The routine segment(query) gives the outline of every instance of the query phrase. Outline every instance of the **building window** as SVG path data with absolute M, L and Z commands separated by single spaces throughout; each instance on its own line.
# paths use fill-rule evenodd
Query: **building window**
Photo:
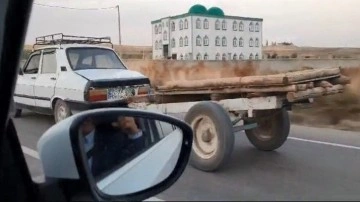
M 249 31 L 252 32 L 254 31 L 254 26 L 252 22 L 249 24 Z
M 204 60 L 208 60 L 208 54 L 206 52 L 204 55 Z
M 205 36 L 204 39 L 204 43 L 203 41 L 204 46 L 209 46 L 209 40 L 208 36 Z
M 233 23 L 233 31 L 237 31 L 237 22 L 235 20 Z
M 220 30 L 220 21 L 218 20 L 216 20 L 215 24 L 215 28 L 216 30 Z
M 160 34 L 162 32 L 162 28 L 161 23 L 158 28 L 158 33 Z
M 251 38 L 250 37 L 249 43 L 249 47 L 253 47 L 254 45 L 254 40 Z
M 216 60 L 220 60 L 220 55 L 221 54 L 217 53 L 215 58 Z
M 166 22 L 166 27 L 169 27 L 169 21 Z
M 174 48 L 175 48 L 176 44 L 174 37 L 171 42 L 171 47 Z
M 201 46 L 202 40 L 202 38 L 198 35 L 196 38 L 196 46 Z
M 228 60 L 231 60 L 232 58 L 232 54 L 230 53 L 228 53 Z
M 203 23 L 204 29 L 209 29 L 209 22 L 206 18 Z
M 215 44 L 216 46 L 220 46 L 220 37 L 218 35 L 216 38 Z
M 259 58 L 258 52 L 257 54 L 256 52 L 255 59 L 256 60 L 260 59 Z
M 227 25 L 225 20 L 223 20 L 222 23 L 222 29 L 225 30 L 227 29 Z
M 251 53 L 249 57 L 249 60 L 252 60 L 253 58 L 253 54 Z
M 155 34 L 158 34 L 158 28 L 156 24 L 155 27 Z
M 183 54 L 180 55 L 180 60 L 183 60 Z
M 189 58 L 188 54 L 185 54 L 185 60 L 188 60 Z
M 155 50 L 159 49 L 158 48 L 158 41 L 155 41 Z
M 222 60 L 226 60 L 226 55 L 227 54 L 223 53 L 222 58 Z
M 255 46 L 258 47 L 259 47 L 259 39 L 257 37 L 255 41 Z
M 167 33 L 166 29 L 163 33 L 163 40 L 166 41 L 167 39 Z
M 201 20 L 198 18 L 196 21 L 196 29 L 201 29 Z
M 234 37 L 233 42 L 233 46 L 236 47 L 237 47 L 237 39 L 238 38 Z
M 186 18 L 184 21 L 184 29 L 188 29 L 188 20 Z
M 239 39 L 239 47 L 243 47 L 244 45 L 244 41 L 242 37 Z
M 197 60 L 201 60 L 202 58 L 201 59 L 201 54 L 199 52 L 196 57 Z
M 258 32 L 259 32 L 260 27 L 259 29 L 259 23 L 256 23 L 255 26 L 255 31 Z
M 237 60 L 238 58 L 236 52 L 233 56 L 233 60 Z
M 244 59 L 244 55 L 241 53 L 239 56 L 239 60 L 243 60 Z
M 161 51 L 162 47 L 162 40 L 160 40 L 158 44 L 159 46 L 158 50 L 159 48 Z
M 184 41 L 184 46 L 188 46 L 188 38 L 189 37 L 185 36 Z
M 241 53 L 239 56 L 239 60 L 243 60 L 244 59 L 244 55 Z
M 172 22 L 171 25 L 171 30 L 174 31 L 175 31 L 175 22 Z
M 183 47 L 183 39 L 184 38 L 180 37 L 179 42 L 179 46 L 182 47 Z
M 222 40 L 222 46 L 227 46 L 227 42 L 226 37 L 223 37 Z
M 244 25 L 242 21 L 239 23 L 239 31 L 244 31 Z
M 183 30 L 183 20 L 180 20 L 179 25 L 179 29 L 182 30 Z

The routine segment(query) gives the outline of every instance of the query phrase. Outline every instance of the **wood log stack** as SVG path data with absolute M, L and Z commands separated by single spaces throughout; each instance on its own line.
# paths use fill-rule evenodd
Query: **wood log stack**
M 340 68 L 326 68 L 322 69 L 304 70 L 271 75 L 264 75 L 224 78 L 187 81 L 171 81 L 162 86 L 157 86 L 154 94 L 164 96 L 178 95 L 190 96 L 188 95 L 210 94 L 208 95 L 217 94 L 238 94 L 252 96 L 283 95 L 290 102 L 294 102 L 316 97 L 339 93 L 343 92 L 345 85 L 350 83 L 350 79 L 348 77 L 341 75 Z

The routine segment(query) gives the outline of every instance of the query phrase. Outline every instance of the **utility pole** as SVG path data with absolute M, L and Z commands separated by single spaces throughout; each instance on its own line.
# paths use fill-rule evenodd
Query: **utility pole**
M 120 12 L 119 5 L 115 6 L 117 7 L 118 17 L 118 33 L 119 41 L 119 45 L 121 45 L 121 31 L 120 16 Z

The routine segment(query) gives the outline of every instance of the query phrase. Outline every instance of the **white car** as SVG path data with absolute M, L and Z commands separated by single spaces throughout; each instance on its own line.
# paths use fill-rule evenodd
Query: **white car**
M 142 93 L 146 93 L 150 83 L 149 79 L 140 73 L 135 71 L 128 70 L 113 49 L 98 44 L 107 43 L 111 43 L 109 38 L 77 37 L 60 34 L 55 34 L 36 38 L 36 45 L 43 45 L 42 47 L 34 50 L 21 70 L 18 76 L 14 95 L 15 109 L 15 117 L 19 117 L 23 109 L 28 109 L 39 113 L 48 114 L 54 114 L 56 123 L 80 111 L 96 108 L 124 106 L 126 98 Z

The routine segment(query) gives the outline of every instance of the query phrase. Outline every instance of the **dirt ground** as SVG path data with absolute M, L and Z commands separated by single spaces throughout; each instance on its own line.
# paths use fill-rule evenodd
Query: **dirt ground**
M 294 107 L 292 112 L 290 112 L 292 123 L 304 125 L 309 125 L 319 127 L 327 127 L 345 130 L 351 130 L 360 131 L 360 67 L 342 67 L 342 73 L 351 78 L 351 84 L 348 85 L 344 93 L 340 94 L 323 97 L 315 99 L 310 108 Z M 262 75 L 280 73 L 273 70 L 261 69 L 254 63 L 250 62 L 234 64 L 234 63 L 231 64 L 224 61 L 221 67 L 217 66 L 215 67 L 205 66 L 203 62 L 192 64 L 183 63 L 183 64 L 176 63 L 176 64 L 170 61 L 149 61 L 143 64 L 145 65 L 137 66 L 129 65 L 130 69 L 138 71 L 149 77 L 153 86 L 159 86 L 169 81 L 180 80 L 184 81 L 214 78 L 224 78 L 237 76 L 237 77 L 253 75 Z M 297 70 L 312 68 L 310 67 L 302 67 Z

